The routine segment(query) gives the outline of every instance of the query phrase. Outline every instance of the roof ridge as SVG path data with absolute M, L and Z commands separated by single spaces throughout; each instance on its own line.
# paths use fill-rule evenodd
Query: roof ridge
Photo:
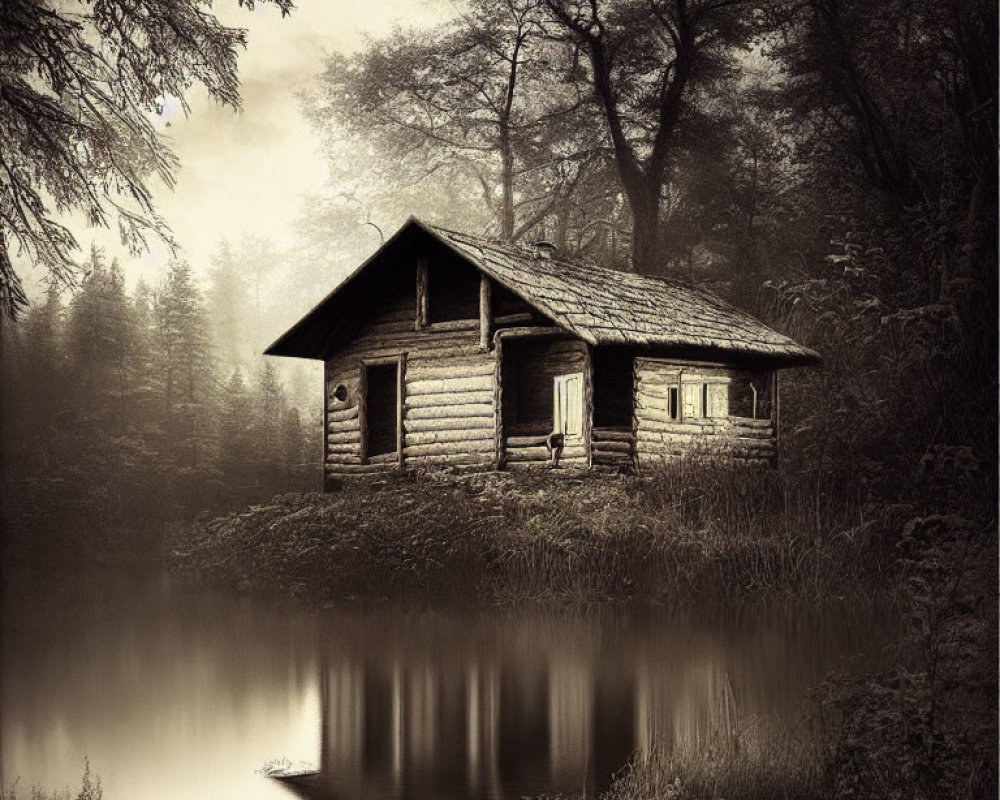
M 676 287 L 707 292 L 695 283 L 676 278 L 657 275 L 649 275 L 608 266 L 586 257 L 578 255 L 569 256 L 554 254 L 544 260 L 549 262 L 562 263 L 594 269 L 609 273 L 615 277 L 624 276 L 640 282 L 650 280 Z M 506 242 L 493 238 L 461 231 L 430 223 L 421 223 L 438 232 L 471 240 L 482 246 L 487 246 L 501 250 L 512 250 L 529 258 L 542 260 L 531 246 L 510 242 Z
M 593 346 L 622 345 L 638 347 L 703 349 L 707 354 L 730 353 L 732 358 L 765 359 L 780 365 L 819 363 L 821 357 L 705 287 L 675 279 L 622 271 L 579 257 L 545 256 L 520 244 L 499 241 L 435 225 L 411 217 L 385 243 L 266 351 L 271 354 L 326 358 L 332 346 L 324 327 L 337 312 L 349 284 L 358 287 L 359 276 L 393 248 L 398 249 L 409 231 L 417 229 L 468 261 L 560 326 Z

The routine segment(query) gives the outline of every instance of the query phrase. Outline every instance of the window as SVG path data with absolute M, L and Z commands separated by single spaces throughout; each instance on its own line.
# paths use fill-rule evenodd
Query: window
M 427 323 L 431 324 L 473 320 L 478 320 L 480 313 L 480 273 L 470 265 L 451 261 L 438 260 L 429 263 L 427 281 Z
M 668 410 L 670 418 L 677 420 L 679 408 L 678 401 L 678 389 L 672 386 L 669 390 Z
M 703 404 L 704 396 L 704 384 L 700 383 L 684 383 L 681 388 L 682 390 L 682 415 L 684 419 L 693 418 L 699 418 L 704 416 L 704 408 Z
M 583 373 L 574 374 L 555 376 L 554 380 L 553 405 L 554 431 L 563 434 L 567 437 L 582 436 L 583 410 Z

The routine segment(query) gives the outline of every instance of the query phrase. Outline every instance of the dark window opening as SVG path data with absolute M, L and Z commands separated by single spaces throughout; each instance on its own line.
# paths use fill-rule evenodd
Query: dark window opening
M 505 287 L 494 282 L 492 289 L 492 296 L 493 314 L 495 318 L 526 315 L 530 317 L 532 312 L 532 307 L 519 297 Z
M 368 366 L 366 370 L 366 397 L 367 453 L 369 457 L 373 456 L 396 453 L 398 449 L 398 363 Z
M 432 260 L 428 267 L 428 322 L 432 324 L 441 322 L 478 320 L 480 311 L 480 274 L 473 266 L 464 263 L 450 260 L 444 261 Z
M 597 348 L 593 352 L 594 427 L 630 427 L 632 423 L 633 393 L 633 360 L 631 354 L 611 348 L 607 349 Z
M 677 419 L 679 406 L 678 403 L 678 391 L 676 387 L 669 388 L 669 397 L 668 406 L 669 415 L 671 419 Z
M 771 387 L 772 373 L 764 372 L 744 373 L 737 376 L 729 387 L 728 406 L 728 413 L 733 416 L 750 418 L 767 419 L 771 416 Z

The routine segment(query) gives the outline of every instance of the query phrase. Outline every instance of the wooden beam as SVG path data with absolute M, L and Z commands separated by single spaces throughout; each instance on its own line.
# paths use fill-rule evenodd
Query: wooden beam
M 492 283 L 489 277 L 481 273 L 480 290 L 480 347 L 484 350 L 488 350 L 491 344 L 492 324 Z
M 493 405 L 495 445 L 494 462 L 494 469 L 498 471 L 502 470 L 504 466 L 505 443 L 504 437 L 503 402 L 503 340 L 498 331 L 494 338 L 494 355 L 495 359 L 494 372 L 494 388 Z
M 421 330 L 429 324 L 429 286 L 428 261 L 426 257 L 420 257 L 417 262 L 416 275 L 416 311 L 415 330 Z
M 570 340 L 577 340 L 579 338 L 567 330 L 559 327 L 541 326 L 525 326 L 523 327 L 515 327 L 498 330 L 493 338 L 498 341 L 502 339 L 525 337 L 555 337 L 564 338 Z
M 358 398 L 357 397 L 359 427 L 360 429 L 360 445 L 359 452 L 362 462 L 367 462 L 368 450 L 367 397 L 368 392 L 367 371 L 367 365 L 361 362 L 359 369 Z
M 593 449 L 592 434 L 594 414 L 594 383 L 593 352 L 591 347 L 585 344 L 583 379 L 584 383 L 583 404 L 583 416 L 582 435 L 588 468 L 593 465 Z

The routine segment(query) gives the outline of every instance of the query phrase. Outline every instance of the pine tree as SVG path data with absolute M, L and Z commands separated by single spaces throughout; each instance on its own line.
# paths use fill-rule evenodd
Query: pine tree
M 253 418 L 253 402 L 244 380 L 241 370 L 237 368 L 233 372 L 225 387 L 220 409 L 218 431 L 217 464 L 228 493 L 233 500 L 244 499 L 248 489 L 254 484 L 255 449 L 254 432 L 251 425 Z
M 246 339 L 244 325 L 248 321 L 250 300 L 246 284 L 239 268 L 239 261 L 228 240 L 221 240 L 212 259 L 212 268 L 210 274 L 210 287 L 207 297 L 211 320 L 213 341 L 221 364 L 228 368 L 235 368 L 244 362 Z
M 300 418 L 298 408 L 292 407 L 286 409 L 282 417 L 281 428 L 281 446 L 282 458 L 287 484 L 290 488 L 302 484 L 301 479 L 304 475 L 306 465 L 306 442 Z
M 61 297 L 61 289 L 56 281 L 50 281 L 44 303 L 32 307 L 21 324 L 18 343 L 12 356 L 14 373 L 18 376 L 17 395 L 22 413 L 17 420 L 23 435 L 51 423 L 54 415 L 69 403 L 62 374 L 65 367 L 64 328 L 64 309 Z
M 166 436 L 163 451 L 176 464 L 190 468 L 199 467 L 208 449 L 208 442 L 214 433 L 210 424 L 215 397 L 216 381 L 203 298 L 193 281 L 190 268 L 185 262 L 175 261 L 155 298 L 153 306 L 154 361 L 159 392 L 160 411 Z
M 132 314 L 135 342 L 134 378 L 132 404 L 129 420 L 131 428 L 137 433 L 145 438 L 156 426 L 157 414 L 156 410 L 159 393 L 156 380 L 155 357 L 153 351 L 154 333 L 154 293 L 143 279 L 139 279 L 132 296 Z
M 87 275 L 70 303 L 66 337 L 70 379 L 74 385 L 75 406 L 82 415 L 94 418 L 104 431 L 120 434 L 126 430 L 135 392 L 139 365 L 145 354 L 138 351 L 135 311 L 124 291 L 124 277 L 117 260 L 107 268 L 102 251 L 93 247 L 88 263 Z

